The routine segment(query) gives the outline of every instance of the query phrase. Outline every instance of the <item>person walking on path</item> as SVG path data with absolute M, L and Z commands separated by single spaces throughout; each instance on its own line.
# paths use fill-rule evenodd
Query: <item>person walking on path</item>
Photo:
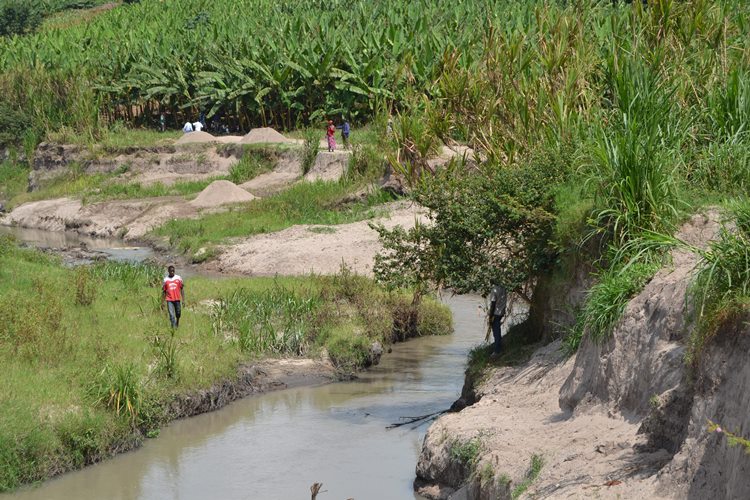
M 336 127 L 337 129 L 341 129 L 342 133 L 343 145 L 345 149 L 349 149 L 349 145 L 350 125 L 349 123 L 345 118 L 342 125 Z
M 328 152 L 335 152 L 336 144 L 334 136 L 336 128 L 334 125 L 332 120 L 328 120 L 327 133 L 326 131 L 327 136 Z
M 168 268 L 168 276 L 163 279 L 162 310 L 165 301 L 167 304 L 168 312 L 171 324 L 173 328 L 179 327 L 182 305 L 184 305 L 184 283 L 181 277 L 175 274 L 175 267 L 170 265 Z
M 501 325 L 506 312 L 507 296 L 507 292 L 505 288 L 500 285 L 494 285 L 489 296 L 490 303 L 488 311 L 488 329 L 491 328 L 494 339 L 493 351 L 490 357 L 495 357 L 502 353 L 502 340 Z

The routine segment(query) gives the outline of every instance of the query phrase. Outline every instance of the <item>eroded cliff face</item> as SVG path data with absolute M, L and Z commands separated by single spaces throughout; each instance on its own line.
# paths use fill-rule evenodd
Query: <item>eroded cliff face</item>
M 559 498 L 750 498 L 750 457 L 740 448 L 729 447 L 723 435 L 707 432 L 708 419 L 744 436 L 750 436 L 750 323 L 747 318 L 737 318 L 722 327 L 693 368 L 685 364 L 685 342 L 691 330 L 685 305 L 689 282 L 698 257 L 684 250 L 674 250 L 670 267 L 661 270 L 629 304 L 609 339 L 597 345 L 586 338 L 574 359 L 563 356 L 557 342 L 540 349 L 525 366 L 493 368 L 474 389 L 480 401 L 458 413 L 444 416 L 429 429 L 418 464 L 415 486 L 428 498 L 504 499 L 525 490 L 530 497 Z M 718 232 L 717 213 L 694 216 L 676 236 L 695 246 L 706 245 Z M 528 475 L 533 456 L 542 457 L 544 464 L 534 481 Z

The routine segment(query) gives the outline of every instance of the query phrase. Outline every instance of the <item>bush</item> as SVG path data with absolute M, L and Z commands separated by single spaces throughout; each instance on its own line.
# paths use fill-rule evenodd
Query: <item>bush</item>
M 419 336 L 432 335 L 448 335 L 453 333 L 453 326 L 452 315 L 449 309 L 444 305 L 433 299 L 424 299 L 420 302 L 417 324 L 417 333 Z
M 20 144 L 24 139 L 32 125 L 30 117 L 25 113 L 9 102 L 5 101 L 0 96 L 0 147 L 7 147 L 5 146 Z
M 42 14 L 34 2 L 27 0 L 0 0 L 0 36 L 5 36 L 22 35 L 33 32 L 41 24 L 42 18 Z
M 328 354 L 333 364 L 340 372 L 347 373 L 351 373 L 366 365 L 369 358 L 370 341 L 363 336 L 357 336 L 353 335 L 349 332 L 336 331 L 331 334 L 326 343 Z

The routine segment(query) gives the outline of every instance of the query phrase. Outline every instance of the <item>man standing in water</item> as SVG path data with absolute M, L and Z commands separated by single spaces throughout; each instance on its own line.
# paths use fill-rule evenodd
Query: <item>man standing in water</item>
M 501 324 L 506 311 L 507 293 L 504 287 L 500 285 L 494 285 L 489 295 L 490 304 L 488 312 L 488 318 L 489 326 L 492 330 L 494 341 L 493 351 L 490 357 L 497 357 L 502 351 L 502 341 Z
M 170 321 L 173 328 L 179 327 L 179 323 L 181 315 L 181 309 L 184 302 L 184 283 L 180 276 L 175 274 L 175 267 L 171 265 L 168 268 L 168 276 L 164 278 L 163 283 L 162 308 L 163 310 L 163 303 L 166 302 L 168 310 Z

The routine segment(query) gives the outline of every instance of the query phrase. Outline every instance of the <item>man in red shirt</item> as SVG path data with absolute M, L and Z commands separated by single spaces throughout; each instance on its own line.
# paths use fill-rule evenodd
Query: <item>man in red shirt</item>
M 181 314 L 181 307 L 184 303 L 184 283 L 180 276 L 175 274 L 175 267 L 170 265 L 168 268 L 168 277 L 164 277 L 163 285 L 162 308 L 165 300 L 167 304 L 170 321 L 173 328 L 179 327 L 179 323 Z

